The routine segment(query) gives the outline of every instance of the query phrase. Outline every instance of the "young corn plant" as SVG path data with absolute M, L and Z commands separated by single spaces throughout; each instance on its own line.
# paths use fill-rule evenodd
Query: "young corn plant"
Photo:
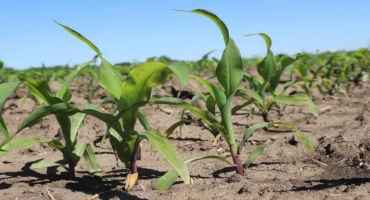
M 244 104 L 236 106 L 232 108 L 232 113 L 235 113 L 239 110 L 253 103 L 258 108 L 261 113 L 262 117 L 265 122 L 273 122 L 269 117 L 269 113 L 273 106 L 280 107 L 279 104 L 292 105 L 304 105 L 318 118 L 318 111 L 311 98 L 304 93 L 299 92 L 289 95 L 284 94 L 284 92 L 279 92 L 280 79 L 285 69 L 296 61 L 297 58 L 293 58 L 285 55 L 279 56 L 275 58 L 271 50 L 271 46 L 272 42 L 269 36 L 263 33 L 257 34 L 264 39 L 267 47 L 267 53 L 265 57 L 258 62 L 257 69 L 260 78 L 257 77 L 250 74 L 244 74 L 244 78 L 248 81 L 252 89 L 244 88 L 238 88 L 237 95 L 242 97 L 247 100 Z
M 333 94 L 339 95 L 343 102 L 345 102 L 345 99 L 348 99 L 348 97 L 344 87 L 344 84 L 346 81 L 345 77 L 344 79 L 340 76 L 341 72 L 345 68 L 347 67 L 349 63 L 346 63 L 346 59 L 348 61 L 349 60 L 343 53 L 339 52 L 340 53 L 325 53 L 319 56 L 315 57 L 317 62 L 319 63 L 322 68 L 322 78 L 321 76 L 322 87 L 325 93 L 329 95 L 335 95 Z
M 314 96 L 313 95 L 313 90 L 316 88 L 323 98 L 324 99 L 328 99 L 322 88 L 321 83 L 321 72 L 322 68 L 321 66 L 317 67 L 312 56 L 306 53 L 300 53 L 296 55 L 299 58 L 295 65 L 292 65 L 287 68 L 287 73 L 291 80 L 283 85 L 284 91 L 292 86 L 297 86 L 303 90 L 303 92 L 313 100 Z
M 350 81 L 353 81 L 355 85 L 356 86 L 360 84 L 360 82 L 365 82 L 368 80 L 370 71 L 370 53 L 369 49 L 365 48 L 363 48 L 354 52 L 350 52 L 349 55 L 357 59 L 356 65 L 351 65 L 349 68 L 346 76 L 349 77 Z
M 237 173 L 244 176 L 244 171 L 248 166 L 264 149 L 264 147 L 259 147 L 254 150 L 243 163 L 239 156 L 244 145 L 248 138 L 252 136 L 253 132 L 258 129 L 264 127 L 273 123 L 287 126 L 297 132 L 305 145 L 308 149 L 313 150 L 313 148 L 304 134 L 291 125 L 283 122 L 263 122 L 252 126 L 245 131 L 242 141 L 238 145 L 236 143 L 232 121 L 232 111 L 231 102 L 241 83 L 243 76 L 243 69 L 241 56 L 238 48 L 233 39 L 229 36 L 229 32 L 225 24 L 214 14 L 206 10 L 196 9 L 198 10 L 187 11 L 202 15 L 212 20 L 219 28 L 222 34 L 226 47 L 223 52 L 222 57 L 216 69 L 216 76 L 220 85 L 216 85 L 196 76 L 191 76 L 202 84 L 208 91 L 208 93 L 198 93 L 205 102 L 207 106 L 207 110 L 198 109 L 189 103 L 178 99 L 167 97 L 161 97 L 153 98 L 152 102 L 158 104 L 168 104 L 180 106 L 188 110 L 201 119 L 210 130 L 216 133 L 220 133 L 227 143 L 229 147 L 231 156 Z M 170 185 L 174 183 L 178 175 L 175 170 L 171 170 L 163 176 L 157 184 L 157 188 L 163 190 L 167 189 Z M 216 159 L 231 164 L 229 161 L 222 157 L 216 156 L 205 156 L 184 161 L 187 165 L 195 161 L 205 159 Z M 217 119 L 216 114 L 216 105 L 221 115 L 221 121 Z M 175 127 L 179 126 L 179 122 L 170 127 L 168 131 L 171 132 Z
M 146 104 L 151 96 L 152 88 L 163 84 L 170 69 L 176 74 L 182 77 L 183 70 L 175 70 L 163 63 L 159 62 L 147 62 L 136 65 L 130 70 L 128 76 L 124 79 L 114 70 L 112 66 L 102 55 L 99 49 L 91 42 L 79 33 L 69 27 L 59 24 L 67 31 L 85 43 L 96 52 L 101 60 L 101 65 L 99 69 L 99 85 L 107 91 L 111 98 L 109 101 L 117 106 L 116 114 L 103 113 L 93 110 L 91 110 L 87 113 L 103 121 L 107 124 L 107 132 L 110 142 L 118 157 L 126 167 L 131 170 L 126 179 L 126 190 L 131 188 L 138 182 L 138 175 L 137 160 L 140 156 L 140 145 L 141 141 L 146 140 L 163 155 L 166 160 L 170 163 L 186 184 L 190 184 L 190 177 L 185 164 L 180 157 L 172 143 L 157 130 L 152 129 L 145 115 L 139 108 Z M 138 119 L 146 131 L 139 132 L 134 128 Z
M 366 75 L 369 72 L 365 70 L 367 66 L 368 68 L 369 64 L 368 58 L 367 58 L 364 53 L 368 50 L 366 49 L 360 49 L 360 50 L 352 52 L 343 52 L 343 54 L 341 54 L 336 58 L 338 65 L 338 67 L 333 69 L 335 72 L 335 83 L 342 86 L 348 92 L 351 85 L 351 83 L 354 83 L 356 87 L 361 81 L 365 81 L 366 79 Z
M 14 149 L 19 148 L 29 148 L 35 144 L 37 143 L 37 141 L 31 138 L 26 138 L 22 137 L 22 138 L 13 139 L 15 136 L 15 134 L 11 135 L 8 131 L 7 127 L 3 119 L 2 114 L 1 112 L 0 114 L 0 131 L 5 139 L 0 143 L 0 158 L 1 158 Z M 0 109 L 2 113 L 3 107 L 6 101 L 14 92 L 19 84 L 19 82 L 12 82 L 8 83 L 1 83 L 0 86 Z
M 214 53 L 216 51 L 212 50 L 214 51 L 210 51 L 203 55 L 202 58 L 194 62 L 188 62 L 190 66 L 190 68 L 194 73 L 198 74 L 202 71 L 216 67 L 218 62 L 220 62 L 215 58 L 209 59 L 210 54 Z
M 45 104 L 47 105 L 39 108 L 30 113 L 18 128 L 17 133 L 21 132 L 24 128 L 33 126 L 39 122 L 44 117 L 50 115 L 54 115 L 58 121 L 64 140 L 64 144 L 57 140 L 48 141 L 43 138 L 35 138 L 38 142 L 47 143 L 49 147 L 59 150 L 63 155 L 64 164 L 45 161 L 43 160 L 32 165 L 35 168 L 40 168 L 58 166 L 65 168 L 71 177 L 75 177 L 75 168 L 80 159 L 83 157 L 90 172 L 94 173 L 99 171 L 100 167 L 96 160 L 95 155 L 89 143 L 78 143 L 77 141 L 79 129 L 83 126 L 83 122 L 86 115 L 85 113 L 75 113 L 79 110 L 74 105 L 69 102 L 72 96 L 69 87 L 70 84 L 82 69 L 88 66 L 88 65 L 94 61 L 92 60 L 76 67 L 76 69 L 69 74 L 61 88 L 53 95 L 49 87 L 49 86 L 45 80 L 31 79 L 23 79 L 22 82 L 28 89 L 30 94 Z M 88 109 L 97 109 L 97 105 L 88 104 L 85 108 Z

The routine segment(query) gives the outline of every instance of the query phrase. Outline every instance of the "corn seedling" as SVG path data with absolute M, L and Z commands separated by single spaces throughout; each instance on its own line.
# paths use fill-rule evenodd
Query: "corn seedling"
M 28 148 L 32 146 L 37 143 L 37 141 L 31 138 L 18 138 L 13 140 L 15 134 L 11 135 L 9 133 L 6 125 L 1 114 L 0 112 L 0 131 L 5 139 L 0 143 L 0 159 L 12 150 L 18 148 Z M 2 112 L 5 101 L 10 97 L 9 96 L 13 94 L 19 84 L 19 82 L 13 82 L 9 83 L 1 83 L 0 86 L 0 109 Z
M 130 169 L 130 173 L 127 177 L 126 182 L 126 189 L 133 187 L 137 183 L 138 177 L 137 162 L 140 152 L 140 142 L 145 139 L 156 149 L 161 153 L 174 168 L 186 184 L 190 184 L 190 177 L 185 164 L 179 156 L 171 142 L 165 137 L 163 137 L 159 131 L 151 128 L 149 123 L 146 118 L 145 114 L 140 109 L 141 106 L 145 105 L 151 96 L 152 88 L 163 84 L 166 79 L 168 72 L 171 67 L 159 62 L 148 62 L 139 64 L 131 69 L 127 77 L 123 80 L 119 73 L 113 69 L 112 65 L 103 57 L 100 51 L 95 45 L 80 34 L 69 27 L 59 24 L 61 26 L 70 33 L 85 43 L 96 52 L 101 60 L 101 65 L 99 69 L 99 85 L 103 88 L 110 94 L 112 103 L 116 104 L 118 114 L 114 115 L 95 111 L 87 113 L 102 120 L 107 123 L 107 131 L 112 147 L 116 151 L 119 158 L 126 167 Z M 138 119 L 145 129 L 145 132 L 137 132 L 134 127 Z M 182 70 L 173 70 L 173 72 L 181 77 Z
M 53 95 L 49 87 L 49 86 L 45 80 L 31 79 L 23 79 L 22 82 L 28 89 L 31 95 L 38 99 L 47 105 L 37 109 L 30 113 L 22 123 L 18 129 L 17 134 L 25 128 L 36 124 L 44 117 L 50 115 L 55 115 L 60 127 L 64 140 L 64 144 L 57 140 L 46 141 L 44 138 L 38 138 L 37 141 L 47 143 L 49 147 L 57 149 L 63 154 L 63 158 L 68 167 L 66 165 L 52 162 L 42 161 L 33 164 L 32 167 L 37 168 L 60 166 L 68 170 L 70 176 L 75 178 L 75 168 L 81 157 L 84 157 L 87 166 L 91 172 L 96 172 L 100 170 L 100 167 L 96 160 L 95 156 L 90 144 L 86 143 L 78 143 L 77 141 L 79 129 L 82 127 L 84 119 L 86 115 L 85 113 L 79 113 L 75 114 L 78 110 L 74 105 L 70 104 L 71 94 L 69 87 L 70 84 L 82 69 L 88 66 L 88 65 L 94 61 L 92 60 L 76 67 L 76 69 L 69 74 L 61 88 Z M 96 105 L 87 105 L 85 109 L 92 109 L 96 108 Z M 73 115 L 72 118 L 69 116 Z
M 224 49 L 222 57 L 216 69 L 216 76 L 220 86 L 215 85 L 197 76 L 191 76 L 198 80 L 208 90 L 208 94 L 198 93 L 206 102 L 207 110 L 199 109 L 184 101 L 178 99 L 166 97 L 159 97 L 153 100 L 154 103 L 161 104 L 168 104 L 180 106 L 188 110 L 198 117 L 213 131 L 221 134 L 228 144 L 233 162 L 236 167 L 236 172 L 239 174 L 244 175 L 244 169 L 252 159 L 250 158 L 243 164 L 239 156 L 242 148 L 247 140 L 257 128 L 253 129 L 248 129 L 244 135 L 244 139 L 237 146 L 234 135 L 234 130 L 232 122 L 232 113 L 231 102 L 241 83 L 243 76 L 243 71 L 242 60 L 237 46 L 233 40 L 229 35 L 229 32 L 225 24 L 214 14 L 208 11 L 199 9 L 190 11 L 204 16 L 216 23 L 222 33 L 226 48 Z M 311 150 L 313 149 L 306 137 L 299 131 L 289 124 L 278 122 L 273 123 L 285 125 L 291 128 L 295 131 L 299 133 L 305 146 Z M 257 156 L 263 151 L 263 147 L 259 147 L 249 156 L 253 158 Z M 215 106 L 217 106 L 221 116 L 221 121 L 218 120 L 215 115 Z M 178 175 L 174 172 L 169 172 L 172 178 L 169 178 L 165 176 L 162 180 L 171 180 Z M 270 124 L 266 122 L 262 124 L 258 124 L 252 127 L 263 127 Z M 215 156 L 205 158 L 213 158 L 224 161 L 224 158 Z M 168 185 L 159 184 L 157 187 L 165 189 Z M 171 130 L 179 124 L 175 124 L 170 128 Z M 185 161 L 189 163 L 194 161 Z M 194 159 L 199 161 L 200 158 Z
M 284 91 L 290 87 L 293 86 L 297 86 L 301 88 L 305 94 L 311 98 L 313 101 L 313 89 L 317 89 L 324 99 L 327 99 L 327 97 L 323 90 L 322 86 L 321 85 L 321 71 L 322 67 L 320 67 L 316 68 L 315 63 L 313 60 L 311 55 L 304 53 L 300 53 L 296 55 L 299 59 L 297 60 L 296 65 L 292 65 L 287 68 L 287 73 L 290 78 L 290 81 L 289 81 L 283 85 L 284 89 Z M 297 75 L 295 76 L 293 80 L 293 75 Z
M 247 100 L 244 104 L 236 106 L 232 108 L 232 113 L 235 113 L 239 110 L 253 103 L 260 111 L 264 121 L 267 122 L 272 122 L 268 115 L 272 107 L 275 106 L 279 107 L 279 104 L 294 105 L 305 105 L 317 118 L 318 112 L 316 107 L 311 100 L 311 98 L 304 93 L 296 93 L 291 95 L 287 95 L 283 92 L 279 92 L 280 79 L 285 69 L 290 65 L 295 62 L 297 58 L 293 58 L 285 55 L 279 56 L 275 58 L 271 50 L 271 46 L 272 42 L 269 36 L 263 33 L 257 34 L 264 39 L 267 47 L 267 53 L 265 57 L 258 62 L 257 69 L 258 73 L 261 78 L 259 78 L 250 74 L 244 74 L 244 78 L 250 83 L 252 89 L 244 88 L 238 88 L 237 95 L 242 97 Z M 267 95 L 268 92 L 270 96 Z

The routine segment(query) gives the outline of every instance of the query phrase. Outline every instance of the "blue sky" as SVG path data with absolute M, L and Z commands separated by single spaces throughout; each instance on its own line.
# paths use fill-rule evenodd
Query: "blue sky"
M 219 57 L 224 47 L 222 37 L 215 24 L 205 17 L 191 13 L 176 12 L 171 9 L 183 9 L 188 10 L 200 8 L 208 10 L 218 15 L 228 27 L 231 35 L 238 44 L 243 57 L 262 56 L 265 51 L 263 40 L 257 37 L 243 37 L 245 34 L 263 32 L 268 34 L 273 39 L 272 50 L 276 53 L 287 53 L 291 54 L 303 51 L 310 52 L 332 50 L 351 50 L 363 47 L 370 47 L 370 1 L 356 0 L 349 1 L 341 0 L 324 0 L 296 1 L 290 0 L 270 1 L 262 0 L 258 1 L 244 0 L 224 1 L 218 0 L 197 0 L 175 1 L 164 0 L 120 1 L 82 0 L 78 1 L 66 0 L 61 1 L 29 0 L 2 0 L 0 4 L 0 60 L 3 60 L 6 66 L 22 69 L 32 66 L 66 64 L 75 64 L 87 61 L 94 56 L 94 52 L 54 23 L 54 19 L 78 31 L 98 46 L 109 61 L 113 63 L 125 61 L 143 61 L 148 57 L 165 55 L 177 59 L 194 60 L 198 59 L 205 53 L 211 50 L 217 50 L 212 56 Z

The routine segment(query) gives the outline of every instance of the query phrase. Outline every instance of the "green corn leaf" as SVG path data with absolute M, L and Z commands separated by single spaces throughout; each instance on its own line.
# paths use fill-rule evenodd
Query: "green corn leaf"
M 62 132 L 65 143 L 67 153 L 66 156 L 67 158 L 71 158 L 73 157 L 72 153 L 71 153 L 73 149 L 73 145 L 71 135 L 71 121 L 68 115 L 64 114 L 54 113 L 52 113 L 56 115 L 55 116 L 58 122 Z M 77 109 L 76 113 L 78 111 Z
M 242 142 L 241 140 L 238 146 L 238 156 L 241 152 L 242 148 L 243 148 L 246 141 L 252 136 L 255 131 L 259 129 L 267 126 L 271 124 L 272 123 L 265 122 L 262 122 L 255 124 L 247 129 L 244 134 L 243 137 Z
M 141 101 L 143 102 L 139 102 L 123 110 L 122 110 L 116 115 L 106 113 L 102 113 L 94 109 L 85 109 L 80 111 L 80 112 L 85 113 L 101 120 L 107 124 L 107 129 L 114 128 L 116 131 L 121 132 L 122 128 L 121 123 L 120 125 L 119 119 L 126 113 L 134 109 L 136 109 L 148 103 L 147 101 Z M 138 115 L 139 120 L 141 120 L 145 123 L 148 123 L 147 119 L 145 119 L 141 116 L 140 115 L 139 110 Z M 149 128 L 149 124 L 143 124 L 144 128 Z
M 228 42 L 218 66 L 217 65 L 216 72 L 217 78 L 219 82 L 220 82 L 224 89 L 226 94 L 228 97 L 234 94 L 234 93 L 238 88 L 243 77 L 243 66 L 241 56 L 239 50 L 234 41 L 230 38 L 229 42 Z
M 268 51 L 266 56 L 265 57 L 262 62 L 260 62 L 257 66 L 257 70 L 259 74 L 265 81 L 265 82 L 269 82 L 274 74 L 275 74 L 276 66 L 276 61 L 275 61 L 273 53 L 270 51 Z
M 77 163 L 79 159 L 73 154 L 73 150 L 71 146 L 67 147 L 70 149 L 67 149 L 61 142 L 57 140 L 53 140 L 47 141 L 44 139 L 39 139 L 38 141 L 40 142 L 47 143 L 49 147 L 59 150 L 62 153 L 65 158 L 74 160 L 75 162 L 76 163 Z M 72 145 L 70 144 L 69 144 L 67 145 Z
M 148 102 L 142 101 L 129 106 L 125 109 L 121 110 L 117 115 L 113 117 L 113 120 L 108 121 L 107 126 L 107 131 L 109 131 L 109 138 L 113 148 L 116 152 L 121 161 L 125 164 L 128 168 L 132 157 L 135 153 L 137 149 L 137 145 L 143 138 L 139 137 L 133 127 L 131 127 L 129 123 L 126 129 L 122 129 L 120 122 L 120 118 L 128 113 L 137 111 L 137 116 L 141 122 L 145 122 L 144 123 L 143 127 L 148 128 L 150 127 L 146 119 L 139 113 L 138 108 L 141 106 L 146 104 Z M 135 122 L 134 120 L 129 122 Z M 114 129 L 109 129 L 112 127 Z
M 83 155 L 85 151 L 87 143 L 77 143 L 74 147 L 73 153 L 76 157 L 77 159 L 75 160 L 76 164 L 78 161 Z
M 7 98 L 14 93 L 15 90 L 19 83 L 20 82 L 14 82 L 12 83 L 4 83 L 0 84 L 0 111 L 2 111 L 4 105 Z M 4 136 L 5 140 L 6 143 L 10 142 L 10 139 L 8 131 L 4 121 L 0 112 L 0 130 Z M 0 145 L 0 149 L 1 147 L 3 145 Z
M 238 154 L 237 153 L 237 148 L 235 144 L 234 127 L 233 129 L 231 110 L 231 101 L 233 96 L 230 96 L 226 101 L 226 102 L 223 107 L 219 108 L 220 109 L 221 117 L 222 120 L 221 123 L 223 127 L 223 131 L 220 131 L 228 144 L 230 147 L 231 153 L 234 155 Z
M 290 105 L 303 105 L 310 110 L 312 114 L 316 117 L 320 116 L 317 108 L 308 95 L 304 93 L 295 93 L 294 95 L 288 96 L 283 94 L 275 96 L 272 100 L 273 101 L 279 103 Z
M 2 109 L 5 102 L 7 98 L 13 94 L 15 90 L 19 83 L 20 82 L 12 82 L 10 83 L 1 83 L 0 86 L 0 108 Z
M 65 80 L 65 81 L 61 88 L 57 91 L 56 96 L 57 97 L 64 101 L 62 102 L 67 102 L 70 100 L 71 96 L 69 89 L 69 86 L 71 83 L 82 69 L 83 69 L 96 60 L 92 60 L 90 61 L 89 61 L 77 66 L 67 77 Z
M 102 61 L 101 66 L 99 70 L 99 84 L 114 97 L 117 99 L 119 99 L 121 92 L 122 79 L 120 75 L 114 70 L 112 66 L 102 55 L 100 51 L 92 42 L 87 39 L 82 35 L 76 31 L 68 27 L 57 22 L 56 23 L 58 24 L 70 33 L 85 43 L 98 54 Z
M 160 190 L 166 190 L 171 187 L 176 180 L 179 175 L 175 169 L 172 169 L 169 171 L 164 175 L 160 178 L 156 185 L 156 188 Z M 206 156 L 190 159 L 185 161 L 185 164 L 188 165 L 196 161 L 206 159 L 214 159 L 222 161 L 228 164 L 232 165 L 229 161 L 222 157 L 210 155 L 211 156 Z
M 64 25 L 59 23 L 56 20 L 55 23 L 56 23 L 62 27 L 64 29 L 73 35 L 77 38 L 85 43 L 99 55 L 100 58 L 102 55 L 100 51 L 92 42 L 87 39 L 82 35 L 76 31 Z
M 306 99 L 305 98 L 301 99 L 303 98 L 295 98 L 294 96 L 290 96 L 283 94 L 276 96 L 273 100 L 274 102 L 290 105 L 304 105 L 306 103 Z
M 269 124 L 277 124 L 285 126 L 289 128 L 293 131 L 297 133 L 299 136 L 304 146 L 309 150 L 313 152 L 314 150 L 314 149 L 308 138 L 299 130 L 291 124 L 283 122 L 273 122 Z
M 108 124 L 116 124 L 112 122 L 117 121 L 115 120 L 115 116 L 112 114 L 99 112 L 98 110 L 92 109 L 84 109 L 80 112 L 85 113 L 94 117 Z
M 75 105 L 64 103 L 58 103 L 53 105 L 40 108 L 37 109 L 30 113 L 18 128 L 17 133 L 18 133 L 22 130 L 27 127 L 30 127 L 36 124 L 42 118 L 48 115 L 55 114 L 61 115 L 61 116 L 65 115 L 65 116 L 73 114 L 80 110 L 74 106 Z
M 215 101 L 219 108 L 221 110 L 226 103 L 227 98 L 223 90 L 220 88 L 214 85 L 210 85 L 214 88 L 213 89 L 215 96 Z
M 286 68 L 292 64 L 296 61 L 297 61 L 298 58 L 297 57 L 293 57 L 287 56 L 286 55 L 282 57 L 279 62 L 280 62 L 280 69 L 278 70 L 282 71 Z
M 83 122 L 86 116 L 86 113 L 82 113 L 81 112 L 74 114 L 71 120 L 71 126 L 70 135 L 72 144 L 75 144 L 77 140 L 77 138 L 78 130 L 82 127 L 84 123 Z M 84 107 L 84 110 L 91 109 L 96 110 L 98 109 L 100 105 L 94 104 L 89 104 Z
M 1 113 L 0 115 L 0 131 L 3 135 L 5 139 L 5 141 L 3 141 L 0 145 L 0 150 L 1 148 L 4 144 L 11 142 L 10 141 L 10 137 L 5 123 L 3 119 Z M 1 111 L 3 109 L 1 108 L 0 108 Z
M 262 84 L 261 81 L 258 80 L 258 78 L 252 75 L 248 74 L 244 74 L 243 76 L 251 85 L 254 89 L 254 90 L 258 90 L 258 88 L 260 88 Z
M 209 96 L 206 101 L 206 106 L 208 111 L 215 115 L 216 115 L 216 109 L 215 111 L 216 106 L 215 108 L 216 103 L 213 97 L 211 96 Z
M 150 97 L 152 87 L 159 86 L 163 84 L 167 76 L 167 67 L 165 64 L 158 62 L 148 62 L 146 63 L 142 63 L 133 68 L 129 73 L 127 78 L 124 82 L 122 86 L 122 94 L 121 98 L 123 102 L 122 107 L 126 108 L 146 99 Z
M 152 103 L 157 104 L 162 104 L 175 105 L 180 106 L 190 111 L 195 115 L 201 119 L 205 123 L 209 126 L 220 127 L 221 125 L 219 124 L 217 119 L 211 112 L 203 110 L 196 108 L 190 104 L 189 104 L 184 101 L 174 98 L 169 97 L 165 98 L 166 97 L 163 98 L 153 99 Z
M 126 134 L 122 132 L 122 130 L 109 129 L 109 138 L 112 146 L 115 151 L 116 151 L 117 155 L 121 161 L 125 164 L 126 168 L 129 168 L 131 159 L 135 152 L 135 145 L 139 137 L 135 134 Z
M 148 140 L 148 142 L 162 154 L 165 158 L 174 168 L 183 180 L 184 180 L 185 184 L 190 184 L 190 177 L 186 166 L 176 151 L 176 150 L 172 143 L 165 137 L 161 135 L 159 131 L 151 129 L 143 133 L 139 133 L 140 136 Z
M 23 79 L 22 81 L 25 86 L 29 89 L 30 94 L 42 100 L 45 104 L 50 105 L 63 102 L 62 101 L 62 100 L 58 98 L 53 96 L 53 94 L 52 94 L 48 84 L 45 80 L 31 79 Z
M 290 65 L 296 61 L 296 59 L 289 56 L 283 56 L 280 60 L 280 64 L 278 69 L 272 77 L 270 83 L 272 93 L 273 92 L 275 91 L 279 83 L 280 79 L 281 76 L 284 70 Z
M 260 106 L 263 106 L 264 105 L 264 101 L 262 97 L 257 93 L 254 91 L 250 89 L 244 88 L 239 88 L 239 90 L 246 92 L 249 96 L 256 100 L 259 105 L 260 103 Z
M 144 128 L 146 131 L 150 129 L 151 129 L 151 127 L 150 123 L 145 114 L 140 108 L 138 111 L 138 118 L 140 122 L 140 123 Z
M 297 130 L 296 132 L 297 132 L 302 142 L 306 148 L 313 152 L 314 152 L 314 149 L 309 140 L 301 131 Z
M 253 160 L 257 157 L 263 152 L 265 147 L 263 146 L 261 147 L 256 148 L 252 153 L 251 151 L 251 153 L 248 157 L 243 166 L 244 168 L 248 168 L 248 167 Z
M 176 62 L 168 64 L 168 68 L 177 76 L 180 82 L 180 89 L 183 89 L 186 85 L 188 82 L 190 76 L 189 72 L 189 68 L 187 64 L 184 62 Z
M 215 86 L 214 86 L 210 83 L 204 79 L 198 76 L 192 75 L 189 76 L 194 79 L 199 81 L 208 91 L 213 98 L 216 99 L 216 95 L 214 89 Z
M 179 120 L 181 121 L 178 121 L 173 124 L 167 129 L 166 130 L 163 135 L 166 137 L 168 137 L 173 133 L 176 128 L 184 124 L 186 122 L 183 120 Z
M 101 65 L 99 69 L 99 84 L 110 94 L 117 100 L 120 98 L 121 94 L 122 81 L 122 77 L 119 74 L 108 61 L 101 57 L 102 61 Z
M 253 99 L 249 99 L 248 101 L 240 105 L 237 105 L 232 108 L 231 113 L 234 114 L 238 111 L 251 104 L 255 102 L 255 100 Z
M 291 124 L 283 122 L 277 121 L 273 122 L 264 122 L 258 123 L 250 127 L 245 131 L 242 141 L 239 143 L 238 148 L 238 153 L 239 155 L 241 151 L 244 146 L 244 144 L 247 140 L 247 139 L 251 137 L 255 131 L 261 128 L 274 124 L 276 124 L 284 126 L 290 129 L 298 134 L 302 142 L 307 149 L 311 151 L 314 151 L 314 149 L 307 137 L 299 130 Z
M 164 191 L 169 189 L 174 183 L 178 177 L 179 175 L 175 169 L 172 169 L 169 171 L 164 175 L 160 178 L 156 185 L 156 189 Z
M 261 33 L 257 33 L 259 34 L 251 34 L 245 35 L 246 37 L 250 36 L 257 35 L 263 38 L 266 44 L 267 49 L 267 53 L 265 57 L 262 62 L 259 62 L 258 66 L 257 64 L 257 69 L 259 74 L 266 82 L 270 81 L 272 77 L 275 73 L 276 68 L 276 64 L 272 51 L 270 50 L 272 43 L 271 39 L 267 34 Z
M 271 39 L 267 34 L 263 33 L 258 33 L 256 34 L 251 34 L 243 35 L 246 37 L 253 36 L 257 35 L 263 38 L 265 42 L 267 49 L 268 50 L 270 50 L 272 43 Z
M 46 168 L 51 167 L 60 166 L 66 169 L 68 168 L 64 165 L 58 163 L 50 162 L 42 160 L 38 162 L 31 165 L 31 168 L 36 168 L 34 169 L 41 168 Z
M 191 12 L 196 13 L 205 16 L 210 19 L 217 25 L 221 32 L 222 33 L 225 44 L 226 45 L 229 41 L 229 32 L 226 26 L 223 21 L 214 14 L 206 10 L 200 9 L 195 9 L 197 10 L 188 11 Z
M 67 153 L 64 145 L 60 142 L 57 140 L 52 140 L 50 141 L 46 141 L 46 143 L 47 143 L 49 147 L 56 149 L 60 151 L 64 154 L 66 154 Z
M 24 149 L 32 147 L 34 144 L 38 143 L 38 141 L 34 139 L 30 138 L 19 138 L 14 140 L 13 140 L 8 143 L 6 143 L 1 147 L 0 152 L 0 158 L 1 158 L 8 153 L 13 150 L 17 148 L 24 148 Z
M 149 99 L 151 95 L 151 91 L 153 87 L 162 85 L 167 77 L 168 69 L 166 65 L 162 63 L 158 62 L 148 62 L 146 63 L 142 63 L 133 68 L 129 73 L 127 78 L 122 85 L 122 93 L 120 101 L 118 107 L 120 111 L 128 108 L 136 104 L 145 100 Z M 123 123 L 125 131 L 129 132 L 133 132 L 137 116 L 138 108 L 127 111 L 123 116 Z
M 71 126 L 70 135 L 72 144 L 75 144 L 77 141 L 78 130 L 83 126 L 83 122 L 85 118 L 86 114 L 84 113 L 75 113 L 77 114 L 73 115 L 71 122 Z
M 233 39 L 229 37 L 229 32 L 226 26 L 223 21 L 214 14 L 210 12 L 205 10 L 198 9 L 190 11 L 191 12 L 203 15 L 212 20 L 219 28 L 223 36 L 224 41 L 226 47 L 223 53 L 222 57 L 216 70 L 216 75 L 219 81 L 225 90 L 227 97 L 233 94 L 239 86 L 242 79 L 243 72 L 243 68 L 241 56 L 238 48 Z
M 100 171 L 101 171 L 101 169 L 100 165 L 97 161 L 93 150 L 90 144 L 86 144 L 86 147 L 83 155 L 85 162 L 86 165 L 90 172 L 93 173 Z M 94 175 L 98 175 L 100 174 L 96 174 Z
M 119 158 L 126 166 L 127 167 L 129 167 L 128 162 L 129 164 L 130 159 L 129 159 L 132 152 L 133 152 L 134 144 L 130 143 L 126 145 L 122 137 L 122 136 L 126 134 L 124 133 L 121 125 L 114 115 L 105 113 L 102 113 L 96 110 L 92 109 L 83 109 L 82 112 L 92 116 L 101 120 L 107 124 L 107 131 L 103 138 L 103 139 L 100 145 L 101 149 L 104 141 L 107 135 L 108 135 L 113 148 L 116 151 Z M 132 137 L 135 135 L 129 135 L 125 137 Z M 124 112 L 121 113 L 124 114 Z
M 195 91 L 195 95 L 191 98 L 189 103 L 192 104 L 193 104 L 199 99 L 203 101 L 204 102 L 206 102 L 209 95 L 207 94 L 209 93 L 203 93 L 197 88 L 192 86 L 192 85 L 188 86 L 194 91 Z M 213 97 L 211 96 L 210 96 L 211 98 Z

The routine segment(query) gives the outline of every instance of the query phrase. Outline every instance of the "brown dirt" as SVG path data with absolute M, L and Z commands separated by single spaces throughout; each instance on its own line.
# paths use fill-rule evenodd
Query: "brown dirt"
M 269 132 L 259 129 L 248 141 L 241 156 L 242 160 L 256 147 L 262 145 L 266 146 L 264 153 L 251 164 L 244 177 L 235 174 L 234 168 L 215 160 L 206 160 L 193 163 L 188 167 L 193 180 L 193 185 L 186 185 L 179 181 L 167 191 L 157 191 L 154 186 L 160 176 L 171 168 L 166 161 L 146 141 L 142 142 L 142 159 L 138 162 L 139 170 L 139 184 L 129 191 L 124 190 L 124 179 L 128 172 L 121 163 L 117 162 L 108 142 L 104 146 L 97 158 L 103 169 L 103 178 L 95 178 L 88 174 L 82 160 L 77 167 L 77 179 L 68 179 L 63 168 L 33 169 L 29 165 L 42 159 L 55 162 L 62 159 L 62 154 L 40 143 L 29 149 L 14 150 L 0 160 L 0 199 L 52 199 L 49 194 L 57 200 L 102 199 L 178 199 L 196 200 L 201 199 L 366 199 L 370 199 L 370 83 L 350 90 L 350 102 L 344 106 L 336 97 L 326 101 L 317 98 L 316 103 L 320 111 L 320 118 L 316 119 L 303 107 L 289 106 L 284 109 L 282 117 L 273 111 L 270 118 L 292 123 L 305 133 L 315 147 L 315 152 L 313 153 L 304 148 L 297 135 L 282 128 L 275 129 Z M 205 155 L 221 155 L 228 151 L 226 143 L 222 141 L 219 147 L 212 147 L 213 136 L 205 130 L 193 125 L 187 125 L 180 134 L 179 129 L 170 137 L 184 160 Z M 25 105 L 20 105 L 20 99 L 26 92 L 20 89 L 5 105 L 3 115 L 9 129 L 13 133 L 24 118 L 37 106 L 28 98 Z M 154 128 L 164 131 L 178 119 L 181 109 L 171 106 L 156 105 L 144 108 Z M 23 131 L 19 136 L 42 137 L 53 139 L 60 137 L 58 133 L 59 126 L 53 116 L 44 119 L 38 124 Z M 95 118 L 88 117 L 79 135 L 79 140 L 94 142 L 96 151 L 99 143 L 97 139 L 105 133 L 105 125 Z M 246 127 L 262 121 L 260 116 L 250 116 L 242 112 L 232 117 L 235 121 L 236 137 L 239 142 Z M 80 107 L 87 103 L 84 99 L 79 86 L 72 85 L 73 101 Z M 94 102 L 99 102 L 104 95 L 100 90 Z M 167 88 L 157 90 L 157 92 L 164 92 Z M 234 103 L 241 103 L 240 99 Z M 52 88 L 58 88 L 57 84 Z

